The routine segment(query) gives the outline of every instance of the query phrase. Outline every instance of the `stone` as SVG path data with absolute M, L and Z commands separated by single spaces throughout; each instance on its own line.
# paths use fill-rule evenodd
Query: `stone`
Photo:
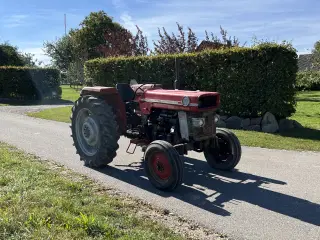
M 250 121 L 250 125 L 260 125 L 262 120 L 262 117 L 258 117 L 256 118 L 252 118 Z
M 226 123 L 226 127 L 230 129 L 241 129 L 242 118 L 241 118 L 237 116 L 233 116 L 229 118 L 225 121 Z
M 248 118 L 244 119 L 243 119 L 241 123 L 241 128 L 243 128 L 243 129 L 249 126 L 250 124 L 250 119 Z
M 263 132 L 270 133 L 274 133 L 278 131 L 279 129 L 279 125 L 275 117 L 272 113 L 268 112 L 263 116 L 261 123 L 261 128 Z
M 259 125 L 250 125 L 246 127 L 245 126 L 244 130 L 255 131 L 259 131 L 260 133 L 261 129 L 261 126 Z
M 278 125 L 272 124 L 265 124 L 267 125 L 263 125 L 262 128 L 261 126 L 262 132 L 269 133 L 274 133 L 278 132 L 279 128 Z
M 280 132 L 284 132 L 295 128 L 303 128 L 303 127 L 300 123 L 295 120 L 287 119 L 281 119 L 279 122 L 279 130 Z
M 221 128 L 226 128 L 226 123 L 222 120 L 221 119 L 216 123 L 216 127 Z
M 228 116 L 222 116 L 224 115 L 220 116 L 220 119 L 224 121 L 228 119 Z
M 280 132 L 284 132 L 294 128 L 294 124 L 292 120 L 286 119 L 281 119 L 279 122 L 279 130 Z
M 300 123 L 295 120 L 291 120 L 293 121 L 294 128 L 304 128 Z

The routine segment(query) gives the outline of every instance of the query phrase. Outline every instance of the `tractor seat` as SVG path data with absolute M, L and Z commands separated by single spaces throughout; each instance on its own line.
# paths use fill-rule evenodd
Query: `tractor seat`
M 129 102 L 133 100 L 134 96 L 134 92 L 130 85 L 126 83 L 118 83 L 117 85 L 116 83 L 116 88 L 121 97 L 124 102 Z

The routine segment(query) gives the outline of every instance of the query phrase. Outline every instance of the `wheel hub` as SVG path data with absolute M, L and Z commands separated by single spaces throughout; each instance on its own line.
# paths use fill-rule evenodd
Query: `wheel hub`
M 161 153 L 155 153 L 152 159 L 152 167 L 154 172 L 160 179 L 164 180 L 168 179 L 171 175 L 171 167 L 169 162 L 165 154 Z
M 82 129 L 82 133 L 83 137 L 87 144 L 91 146 L 95 146 L 97 144 L 98 140 L 98 127 L 94 119 L 92 119 L 89 115 L 89 118 L 88 116 L 83 124 Z

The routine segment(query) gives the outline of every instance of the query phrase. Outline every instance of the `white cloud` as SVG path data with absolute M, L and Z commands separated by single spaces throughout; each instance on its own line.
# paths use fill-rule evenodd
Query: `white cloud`
M 18 27 L 24 24 L 26 20 L 28 17 L 28 15 L 20 14 L 13 14 L 15 15 L 10 15 L 8 16 L 4 15 L 0 20 L 1 24 L 2 22 L 3 27 L 7 28 L 11 28 Z
M 320 15 L 314 15 L 306 13 L 304 7 L 299 0 L 271 0 L 267 1 L 257 0 L 202 0 L 194 1 L 180 0 L 144 1 L 142 10 L 131 11 L 125 8 L 123 0 L 115 0 L 120 1 L 123 9 L 121 13 L 121 23 L 127 28 L 131 30 L 137 24 L 149 38 L 155 40 L 158 38 L 157 29 L 165 27 L 168 32 L 177 32 L 176 21 L 186 27 L 191 27 L 196 33 L 199 39 L 203 39 L 205 30 L 219 35 L 220 25 L 228 31 L 229 35 L 238 37 L 242 43 L 250 41 L 254 35 L 259 39 L 270 39 L 280 41 L 284 40 L 291 41 L 299 51 L 304 51 L 308 48 L 312 48 L 313 43 L 320 38 L 320 25 L 316 23 L 320 22 Z M 137 5 L 142 0 L 136 0 Z
M 136 29 L 136 25 L 133 21 L 131 16 L 126 13 L 122 13 L 124 14 L 121 14 L 120 18 L 123 24 L 122 25 L 127 29 L 132 32 L 134 32 L 138 29 Z
M 41 49 L 43 48 L 38 47 L 34 47 L 32 48 L 25 48 L 21 49 L 22 52 L 34 54 L 34 58 L 38 60 L 39 61 L 43 62 L 43 64 L 49 64 L 51 62 L 51 58 L 49 56 L 45 55 L 45 52 Z
M 125 8 L 126 5 L 125 4 L 123 1 L 124 0 L 112 0 L 112 2 L 113 6 L 117 9 L 120 9 Z

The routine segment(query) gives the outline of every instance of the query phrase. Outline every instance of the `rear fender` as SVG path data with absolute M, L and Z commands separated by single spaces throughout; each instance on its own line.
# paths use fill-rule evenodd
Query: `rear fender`
M 126 132 L 127 121 L 126 120 L 126 114 L 125 105 L 120 96 L 118 93 L 117 89 L 112 87 L 103 87 L 97 86 L 95 87 L 84 87 L 81 91 L 80 96 L 91 95 L 97 97 L 106 101 L 106 103 L 112 106 L 116 115 L 116 119 L 118 123 L 119 127 L 120 133 L 123 134 Z

